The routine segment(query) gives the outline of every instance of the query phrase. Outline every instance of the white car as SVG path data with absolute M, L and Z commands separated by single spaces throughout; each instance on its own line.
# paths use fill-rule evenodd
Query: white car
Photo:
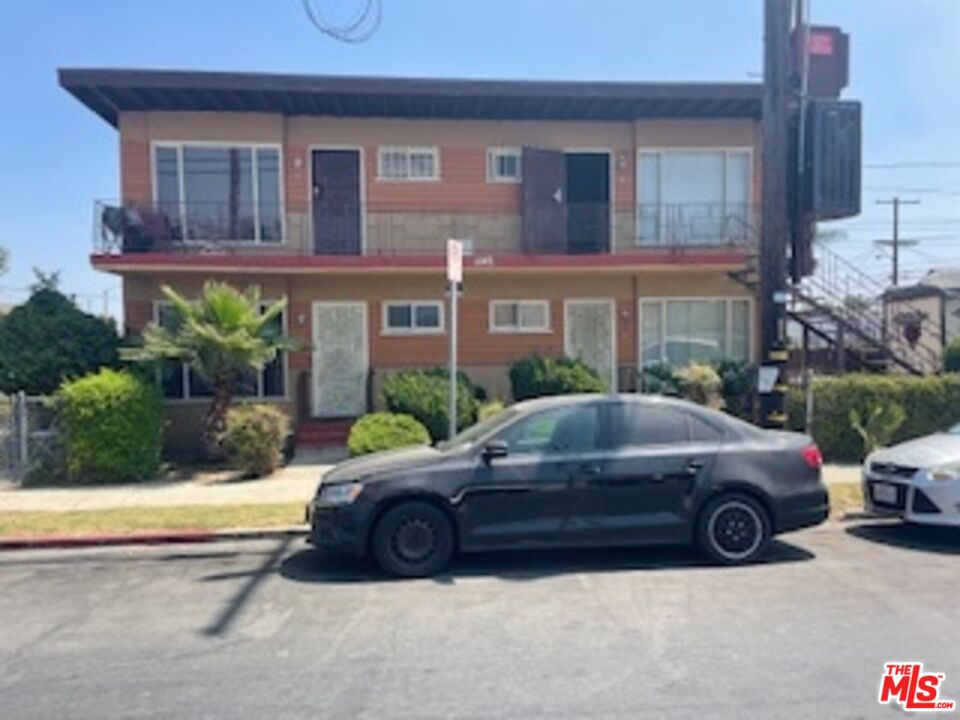
M 960 527 L 960 424 L 945 432 L 937 433 L 874 452 L 867 457 L 863 467 L 863 490 L 866 509 L 874 514 L 899 517 L 911 523 Z

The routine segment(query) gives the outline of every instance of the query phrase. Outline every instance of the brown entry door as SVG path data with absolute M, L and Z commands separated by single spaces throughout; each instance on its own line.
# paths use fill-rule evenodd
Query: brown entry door
M 523 235 L 525 251 L 529 253 L 563 253 L 567 251 L 566 159 L 563 151 L 525 148 L 522 154 L 523 182 Z
M 319 254 L 361 254 L 360 150 L 339 150 L 314 150 L 312 154 L 312 208 L 314 253 Z

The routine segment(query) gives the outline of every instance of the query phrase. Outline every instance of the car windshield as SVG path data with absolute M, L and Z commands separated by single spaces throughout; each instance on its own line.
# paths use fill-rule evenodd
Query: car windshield
M 519 411 L 513 408 L 509 408 L 474 425 L 460 433 L 450 440 L 437 444 L 438 448 L 443 451 L 460 449 L 471 445 L 509 423 L 519 415 Z

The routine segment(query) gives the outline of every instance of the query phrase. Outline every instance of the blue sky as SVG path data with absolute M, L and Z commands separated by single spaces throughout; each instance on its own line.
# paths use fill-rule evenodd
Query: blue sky
M 57 86 L 54 71 L 63 66 L 180 68 L 313 73 L 624 80 L 755 80 L 761 68 L 761 0 L 384 0 L 383 26 L 370 42 L 360 45 L 342 45 L 318 33 L 306 20 L 299 0 L 4 0 L 0 5 L 0 71 L 7 98 L 0 116 L 0 203 L 5 232 L 0 242 L 11 254 L 11 270 L 0 279 L 0 302 L 16 301 L 32 279 L 31 267 L 62 271 L 63 287 L 92 307 L 100 308 L 99 293 L 110 288 L 115 311 L 119 299 L 116 280 L 89 268 L 93 200 L 118 195 L 117 139 L 114 131 Z M 874 206 L 874 200 L 897 193 L 924 201 L 903 211 L 903 236 L 926 239 L 903 256 L 908 278 L 933 265 L 960 264 L 960 95 L 955 90 L 960 68 L 960 0 L 812 0 L 813 21 L 843 26 L 852 36 L 852 84 L 846 96 L 864 101 L 865 143 L 864 214 L 844 225 L 846 236 L 835 240 L 836 249 L 879 278 L 888 271 L 889 260 L 877 256 L 871 241 L 889 235 L 889 208 Z M 868 167 L 906 161 L 953 161 L 953 167 Z M 329 0 L 332 7 L 349 7 L 354 0 Z

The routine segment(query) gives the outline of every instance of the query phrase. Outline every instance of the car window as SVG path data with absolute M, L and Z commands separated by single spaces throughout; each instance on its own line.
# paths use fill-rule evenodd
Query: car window
M 510 454 L 539 453 L 583 452 L 596 449 L 599 424 L 598 409 L 596 405 L 578 405 L 547 410 L 518 421 L 504 432 L 499 438 L 507 443 Z
M 614 421 L 619 445 L 638 446 L 672 444 L 689 442 L 690 438 L 686 414 L 673 408 L 643 403 L 624 403 L 617 406 L 614 416 Z
M 686 413 L 689 424 L 690 441 L 695 442 L 719 442 L 723 440 L 724 435 L 723 430 L 704 419 L 693 413 Z

